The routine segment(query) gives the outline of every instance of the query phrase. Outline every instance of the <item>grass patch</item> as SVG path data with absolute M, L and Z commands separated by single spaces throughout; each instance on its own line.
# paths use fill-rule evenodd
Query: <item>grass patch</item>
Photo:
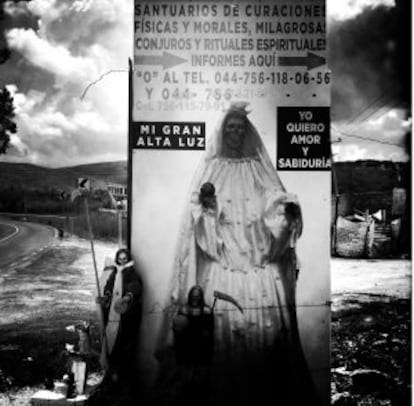
M 388 399 L 393 406 L 408 406 L 411 395 L 411 338 L 410 333 L 411 325 L 410 321 L 411 301 L 406 299 L 389 299 L 385 301 L 359 302 L 356 308 L 354 299 L 349 303 L 344 303 L 342 308 L 333 312 L 332 321 L 332 368 L 344 368 L 349 371 L 360 369 L 375 370 L 387 375 L 387 384 L 382 387 L 374 394 L 353 394 L 359 405 L 382 405 Z M 331 376 L 337 392 L 353 392 L 352 382 L 348 377 L 334 372 Z

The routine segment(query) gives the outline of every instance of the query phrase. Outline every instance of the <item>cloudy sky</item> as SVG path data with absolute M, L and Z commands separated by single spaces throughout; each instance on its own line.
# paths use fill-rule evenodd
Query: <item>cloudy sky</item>
M 375 159 L 400 161 L 408 159 L 408 138 L 407 134 L 411 127 L 411 120 L 408 116 L 411 86 L 410 81 L 411 72 L 410 67 L 411 56 L 410 36 L 411 38 L 409 0 L 328 0 L 329 64 L 334 76 L 332 90 L 332 133 L 333 151 L 337 160 Z
M 12 146 L 2 160 L 33 163 L 53 167 L 85 163 L 126 159 L 127 109 L 127 62 L 132 50 L 132 2 L 123 0 L 33 0 L 29 1 L 5 1 L 4 6 L 4 17 L 1 22 L 3 35 L 0 39 L 0 48 L 7 46 L 12 51 L 10 59 L 0 66 L 0 86 L 6 86 L 14 94 L 18 133 L 12 136 Z M 398 0 L 328 0 L 329 44 L 329 65 L 335 75 L 332 90 L 333 105 L 332 110 L 334 153 L 337 160 L 378 159 L 406 160 L 405 135 L 410 124 L 406 114 L 408 98 L 402 79 L 406 74 L 401 56 L 401 17 L 405 11 Z M 96 81 L 107 71 L 113 72 Z M 87 88 L 95 80 L 95 85 Z

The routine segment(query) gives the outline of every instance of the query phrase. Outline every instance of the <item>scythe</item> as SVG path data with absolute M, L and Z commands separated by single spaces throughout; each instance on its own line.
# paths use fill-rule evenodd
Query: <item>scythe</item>
M 242 306 L 231 296 L 222 292 L 216 290 L 213 292 L 214 300 L 212 308 L 213 312 L 214 311 L 214 307 L 216 303 L 217 300 L 220 299 L 231 303 L 238 308 L 241 312 L 242 313 L 244 313 L 243 310 Z

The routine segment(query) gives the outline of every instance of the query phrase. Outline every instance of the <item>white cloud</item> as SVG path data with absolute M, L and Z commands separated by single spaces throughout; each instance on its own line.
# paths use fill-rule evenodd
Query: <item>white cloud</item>
M 31 91 L 25 95 L 9 86 L 8 88 L 13 90 L 13 96 L 16 102 L 16 122 L 18 126 L 18 134 L 11 139 L 12 153 L 5 157 L 15 160 L 16 156 L 24 157 L 23 161 L 48 166 L 63 166 L 110 159 L 115 160 L 126 159 L 127 122 L 117 119 L 117 113 L 103 116 L 101 111 L 95 109 L 95 104 L 90 102 L 84 103 L 78 101 L 72 114 L 66 115 L 59 111 L 55 102 L 59 99 L 52 99 L 46 108 L 43 102 L 46 96 L 40 92 Z
M 72 5 L 71 8 L 77 12 L 84 12 L 88 11 L 92 4 L 93 4 L 93 0 L 75 0 Z
M 406 161 L 409 159 L 409 152 L 405 148 L 405 141 L 408 126 L 404 110 L 398 109 L 392 109 L 379 116 L 358 124 L 350 124 L 338 122 L 334 123 L 332 137 L 334 141 L 339 137 L 342 141 L 333 144 L 333 150 L 337 154 L 336 159 L 342 161 L 347 160 L 368 159 Z
M 12 148 L 6 159 L 17 160 L 48 166 L 61 166 L 109 160 L 126 160 L 128 105 L 128 58 L 132 52 L 132 3 L 124 1 L 114 2 L 110 0 L 32 0 L 27 7 L 39 20 L 40 30 L 14 28 L 6 33 L 9 47 L 23 56 L 34 72 L 41 71 L 48 72 L 49 85 L 42 88 L 37 84 L 36 88 L 21 88 L 17 82 L 10 87 L 15 100 L 18 134 L 12 138 Z M 79 99 L 89 85 L 110 70 L 116 71 L 105 76 L 90 87 L 83 100 Z
M 403 162 L 407 161 L 409 157 L 407 153 L 397 147 L 389 146 L 379 149 L 378 149 L 374 155 L 370 150 L 369 146 L 366 148 L 360 145 L 353 144 L 343 145 L 336 144 L 332 147 L 334 155 L 334 161 L 345 161 L 368 160 L 375 160 L 386 161 Z
M 336 144 L 332 146 L 334 157 L 334 161 L 353 161 L 363 159 L 367 159 L 367 153 L 366 149 L 360 147 L 360 146 L 353 144 L 344 146 Z
M 344 20 L 352 18 L 362 12 L 365 7 L 373 8 L 382 5 L 389 7 L 395 7 L 395 0 L 327 0 L 327 13 L 328 19 L 340 20 Z
M 45 23 L 58 19 L 62 13 L 62 7 L 66 8 L 65 2 L 60 1 L 60 7 L 58 2 L 55 0 L 35 0 L 28 3 L 28 8 L 32 13 L 37 16 Z
M 404 131 L 410 131 L 412 128 L 412 117 L 410 117 L 408 118 L 402 122 L 401 126 Z
M 29 13 L 26 2 L 5 1 L 4 4 L 4 12 L 10 16 L 13 17 L 18 17 L 23 15 L 27 15 Z
M 374 129 L 381 129 L 386 131 L 390 131 L 395 130 L 400 132 L 404 132 L 403 124 L 406 114 L 404 110 L 398 109 L 392 109 L 387 111 L 383 114 L 375 118 L 375 117 L 367 122 L 367 125 L 372 127 Z
M 27 58 L 30 63 L 68 81 L 77 82 L 97 75 L 96 69 L 86 58 L 78 57 L 73 57 L 65 47 L 58 45 L 53 45 L 45 39 L 39 38 L 32 29 L 27 29 L 15 28 L 5 33 L 10 48 L 18 51 Z
M 26 157 L 27 157 L 29 153 L 29 149 L 28 148 L 20 138 L 18 135 L 14 134 L 13 133 L 10 137 L 10 147 L 7 152 L 7 156 L 9 160 L 16 161 L 17 157 L 17 160 L 22 159 L 22 161 L 26 162 L 27 161 Z

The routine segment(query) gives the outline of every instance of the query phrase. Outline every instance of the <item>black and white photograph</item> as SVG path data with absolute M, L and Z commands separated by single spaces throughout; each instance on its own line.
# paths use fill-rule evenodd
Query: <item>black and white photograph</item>
M 0 7 L 0 405 L 183 405 L 195 402 L 208 405 L 261 404 L 327 406 L 409 406 L 411 399 L 411 8 L 409 0 L 147 0 L 7 0 Z

